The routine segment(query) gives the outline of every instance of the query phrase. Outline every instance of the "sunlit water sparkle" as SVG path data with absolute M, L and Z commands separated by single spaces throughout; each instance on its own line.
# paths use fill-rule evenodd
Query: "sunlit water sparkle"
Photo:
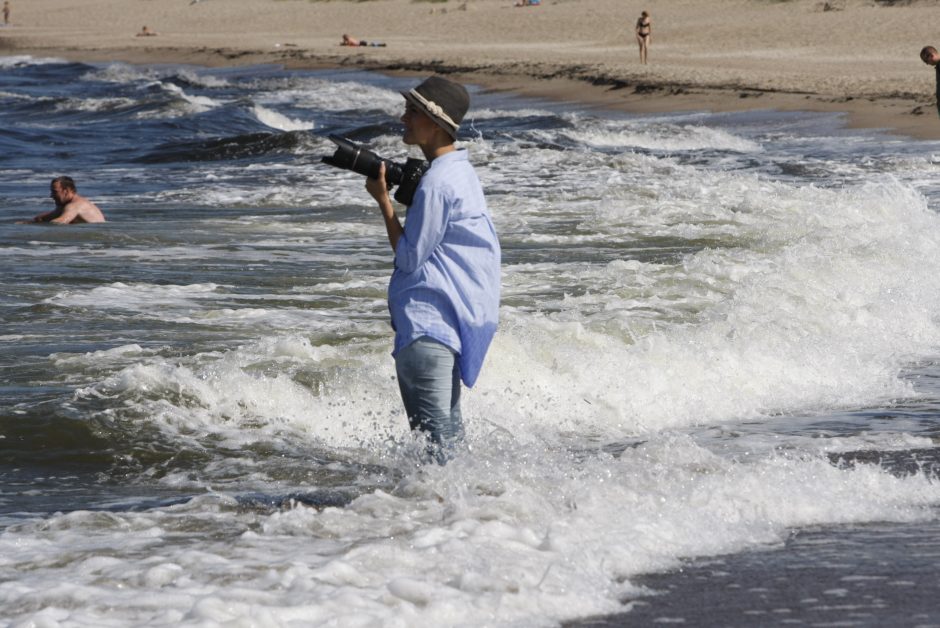
M 414 82 L 361 73 L 288 71 L 273 66 L 221 69 L 76 64 L 50 59 L 0 57 L 0 257 L 6 281 L 0 299 L 2 395 L 0 418 L 0 616 L 10 626 L 312 626 L 539 626 L 627 611 L 624 600 L 656 604 L 650 592 L 686 561 L 784 550 L 795 535 L 878 528 L 935 542 L 940 488 L 936 480 L 940 426 L 940 255 L 938 144 L 842 129 L 840 116 L 769 112 L 636 116 L 595 112 L 477 92 L 461 139 L 484 184 L 504 252 L 502 323 L 478 385 L 464 395 L 469 451 L 444 468 L 418 466 L 397 395 L 385 296 L 391 261 L 384 231 L 360 176 L 323 166 L 331 132 L 345 135 L 399 161 L 408 154 L 400 139 L 401 89 Z M 49 208 L 48 179 L 69 173 L 110 218 L 108 224 L 63 228 L 13 224 Z M 840 547 L 820 542 L 820 561 Z

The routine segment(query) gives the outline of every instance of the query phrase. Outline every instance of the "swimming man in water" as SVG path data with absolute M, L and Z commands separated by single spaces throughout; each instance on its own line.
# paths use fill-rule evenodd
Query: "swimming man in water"
M 50 196 L 55 202 L 56 206 L 54 210 L 37 215 L 30 221 L 24 222 L 62 224 L 98 223 L 107 221 L 102 212 L 93 202 L 77 193 L 74 181 L 71 177 L 61 176 L 52 180 L 50 188 Z

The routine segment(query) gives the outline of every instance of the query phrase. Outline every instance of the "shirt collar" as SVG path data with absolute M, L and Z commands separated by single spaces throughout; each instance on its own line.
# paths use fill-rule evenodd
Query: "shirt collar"
M 434 164 L 452 161 L 468 161 L 468 152 L 466 149 L 460 148 L 435 158 L 431 163 Z

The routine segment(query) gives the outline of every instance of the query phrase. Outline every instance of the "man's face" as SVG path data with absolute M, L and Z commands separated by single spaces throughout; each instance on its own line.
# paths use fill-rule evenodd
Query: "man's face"
M 405 127 L 403 140 L 406 145 L 420 145 L 428 143 L 434 135 L 438 127 L 430 117 L 410 102 L 406 102 L 405 111 L 401 118 L 401 120 Z
M 71 190 L 63 189 L 60 183 L 56 182 L 52 182 L 50 196 L 55 202 L 57 206 L 61 206 L 70 201 L 74 194 Z
M 936 66 L 940 61 L 940 54 L 936 51 L 926 51 L 922 51 L 921 58 L 926 64 Z

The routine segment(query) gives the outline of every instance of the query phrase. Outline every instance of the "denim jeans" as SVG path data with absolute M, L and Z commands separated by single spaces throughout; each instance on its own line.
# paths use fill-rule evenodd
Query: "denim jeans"
M 427 337 L 421 337 L 399 351 L 396 357 L 396 369 L 402 398 L 412 430 L 421 430 L 429 440 L 428 452 L 435 461 L 442 464 L 453 455 L 455 445 L 463 439 L 463 429 L 460 408 L 460 374 L 455 353 L 444 345 Z

